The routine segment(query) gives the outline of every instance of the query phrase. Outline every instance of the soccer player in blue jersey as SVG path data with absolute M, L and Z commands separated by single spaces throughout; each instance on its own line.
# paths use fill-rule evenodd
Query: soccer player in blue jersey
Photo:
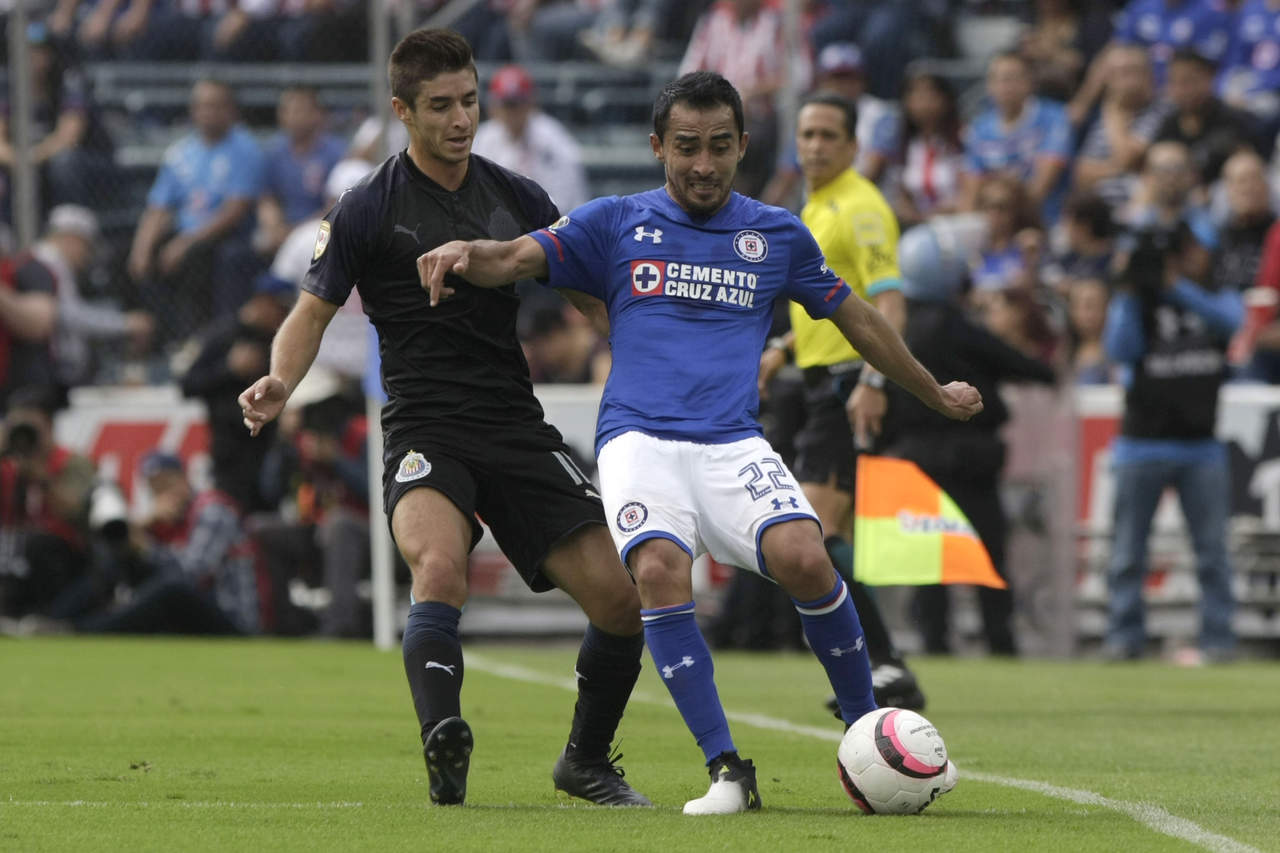
M 578 289 L 601 300 L 608 309 L 614 366 L 604 390 L 597 428 L 597 449 L 606 513 L 616 544 L 639 585 L 646 641 L 657 669 L 703 753 L 712 779 L 707 794 L 684 804 L 685 814 L 727 814 L 760 807 L 754 764 L 739 757 L 716 691 L 711 655 L 694 619 L 691 561 L 705 551 L 721 562 L 753 569 L 779 583 L 794 599 L 810 644 L 826 670 L 847 725 L 876 707 L 864 637 L 850 594 L 826 553 L 815 513 L 780 457 L 765 442 L 757 419 L 757 366 L 777 300 L 796 299 L 812 316 L 831 318 L 868 362 L 933 408 L 955 419 L 967 419 L 983 408 L 979 393 L 963 382 L 941 386 L 913 357 L 883 318 L 828 269 L 812 236 L 794 215 L 730 191 L 746 142 L 740 96 L 722 76 L 695 71 L 666 86 L 655 103 L 652 149 L 667 171 L 665 187 L 636 195 L 595 199 L 548 227 L 511 241 L 450 242 L 419 257 L 419 273 L 434 306 L 464 295 L 474 286 L 495 287 L 519 278 L 536 277 L 555 287 Z

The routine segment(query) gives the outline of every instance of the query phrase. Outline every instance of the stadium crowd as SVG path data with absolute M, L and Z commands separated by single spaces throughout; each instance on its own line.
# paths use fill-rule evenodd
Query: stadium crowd
M 323 213 L 388 151 L 404 145 L 401 128 L 327 106 L 325 88 L 299 84 L 280 91 L 274 115 L 240 110 L 244 87 L 217 74 L 231 62 L 368 62 L 365 4 L 344 0 L 55 0 L 29 24 L 31 158 L 39 171 L 42 233 L 31 247 L 12 244 L 12 118 L 7 98 L 0 106 L 0 412 L 5 419 L 0 481 L 0 604 L 8 617 L 30 614 L 91 630 L 165 630 L 150 602 L 166 596 L 214 604 L 209 630 L 367 634 L 367 609 L 357 606 L 369 535 L 364 410 L 359 388 L 369 338 L 357 296 L 336 317 L 312 375 L 279 424 L 248 440 L 235 396 L 266 368 L 270 342 L 296 294 Z M 921 225 L 958 238 L 967 278 L 961 306 L 969 320 L 1070 383 L 1123 383 L 1144 343 L 1122 335 L 1135 327 L 1153 339 L 1152 324 L 1111 322 L 1137 235 L 1165 234 L 1170 280 L 1207 295 L 1234 294 L 1249 311 L 1225 332 L 1233 381 L 1280 382 L 1280 194 L 1280 3 L 1275 0 L 914 0 L 804 3 L 800 55 L 777 50 L 786 30 L 779 5 L 762 0 L 677 4 L 661 0 L 480 0 L 453 23 L 492 72 L 480 80 L 486 120 L 476 134 L 475 151 L 532 177 L 567 211 L 594 194 L 570 121 L 541 106 L 531 67 L 568 59 L 626 71 L 656 59 L 724 74 L 743 94 L 751 143 L 738 175 L 738 190 L 798 211 L 802 203 L 796 150 L 778 143 L 785 96 L 821 88 L 857 102 L 858 172 L 878 185 L 903 230 Z M 124 530 L 108 525 L 117 496 L 95 478 L 92 464 L 55 445 L 49 423 L 72 386 L 174 383 L 208 407 L 214 483 L 198 495 L 171 457 L 157 451 L 142 468 L 155 518 Z M 186 118 L 160 129 L 168 144 L 141 202 L 117 180 L 121 142 L 139 128 L 98 108 L 87 69 L 112 63 L 194 61 L 213 63 L 190 91 Z M 602 382 L 609 369 L 608 346 L 573 309 L 539 291 L 527 295 L 519 326 L 533 377 L 540 382 Z M 287 590 L 296 581 L 328 591 L 319 619 L 294 605 Z M 444 4 L 405 0 L 420 21 Z M 1141 564 L 1139 524 L 1127 559 Z M 945 69 L 981 64 L 977 79 Z M 128 116 L 155 131 L 155 115 Z M 786 395 L 771 395 L 775 420 Z

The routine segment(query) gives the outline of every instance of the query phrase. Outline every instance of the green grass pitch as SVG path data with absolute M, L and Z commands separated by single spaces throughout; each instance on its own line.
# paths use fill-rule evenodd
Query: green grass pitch
M 399 851 L 820 851 L 1031 851 L 1280 850 L 1280 680 L 1273 662 L 1180 671 L 1167 665 L 917 658 L 913 662 L 930 699 L 927 715 L 939 728 L 962 773 L 959 786 L 918 817 L 860 817 L 839 786 L 833 760 L 840 727 L 820 706 L 829 692 L 818 663 L 805 654 L 718 654 L 717 681 L 741 754 L 756 760 L 764 810 L 721 818 L 685 818 L 679 808 L 707 787 L 701 757 L 648 661 L 620 734 L 628 779 L 659 805 L 653 810 L 604 809 L 557 798 L 549 771 L 566 735 L 572 707 L 573 645 L 469 645 L 463 700 L 477 740 L 466 807 L 446 809 L 427 806 L 426 776 L 400 656 L 355 643 L 41 638 L 0 642 L 0 851 Z

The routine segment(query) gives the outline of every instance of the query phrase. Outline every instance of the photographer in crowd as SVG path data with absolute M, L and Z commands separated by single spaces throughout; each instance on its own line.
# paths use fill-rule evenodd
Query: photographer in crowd
M 1105 652 L 1114 660 L 1136 659 L 1144 655 L 1146 640 L 1142 594 L 1151 522 L 1166 486 L 1176 488 L 1193 546 L 1200 592 L 1201 627 L 1199 649 L 1184 649 L 1175 660 L 1187 665 L 1228 660 L 1233 654 L 1231 573 L 1226 538 L 1231 499 L 1229 457 L 1214 435 L 1219 392 L 1225 376 L 1227 343 L 1242 321 L 1244 311 L 1240 293 L 1232 289 L 1208 290 L 1189 278 L 1201 251 L 1185 222 L 1165 227 L 1155 225 L 1128 235 L 1119 255 L 1122 269 L 1109 310 L 1103 339 L 1110 358 L 1121 365 L 1126 394 L 1121 431 L 1112 448 L 1115 482 L 1114 539 L 1109 575 L 1110 609 Z
M 48 611 L 60 594 L 85 572 L 89 549 L 86 526 L 89 500 L 95 473 L 92 463 L 53 442 L 53 416 L 59 406 L 55 393 L 47 386 L 18 388 L 9 396 L 9 407 L 0 429 L 0 615 L 14 618 Z

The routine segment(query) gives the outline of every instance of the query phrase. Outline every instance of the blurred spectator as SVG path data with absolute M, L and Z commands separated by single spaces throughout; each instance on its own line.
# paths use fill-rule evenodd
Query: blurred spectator
M 1062 250 L 1053 254 L 1040 270 L 1040 280 L 1060 295 L 1066 295 L 1075 279 L 1109 279 L 1117 229 L 1111 207 L 1100 197 L 1091 193 L 1072 194 L 1065 204 L 1061 230 L 1065 240 Z
M 1035 214 L 1022 184 L 1007 176 L 997 174 L 986 179 L 978 193 L 978 208 L 986 218 L 986 240 L 976 259 L 972 275 L 973 289 L 977 294 L 1011 288 L 1031 289 L 1037 282 L 1037 271 L 1043 240 Z
M 589 200 L 586 172 L 578 144 L 563 124 L 537 107 L 533 79 L 519 65 L 508 65 L 498 70 L 489 82 L 487 107 L 489 116 L 476 130 L 472 151 L 533 180 L 545 189 L 560 210 L 568 212 Z
M 736 87 L 743 100 L 747 130 L 752 141 L 739 165 L 734 189 L 753 198 L 763 189 L 775 165 L 778 133 L 776 99 L 784 78 L 784 63 L 794 61 L 778 48 L 783 39 L 781 11 L 760 0 L 718 0 L 700 18 L 679 67 L 678 75 L 699 70 L 717 71 Z
M 1275 0 L 1246 0 L 1240 6 L 1232 45 L 1223 63 L 1221 87 L 1227 102 L 1252 114 L 1261 126 L 1264 145 L 1269 149 L 1280 127 L 1280 3 Z
M 101 246 L 97 218 L 89 209 L 74 205 L 60 205 L 51 211 L 43 239 L 32 248 L 32 259 L 42 265 L 52 278 L 57 301 L 57 316 L 52 346 L 57 382 L 62 388 L 90 384 L 95 380 L 97 366 L 95 343 L 114 342 L 126 345 L 131 352 L 140 353 L 147 348 L 154 330 L 154 320 L 150 314 L 140 311 L 123 311 L 115 306 L 89 303 L 81 294 L 81 285 Z
M 599 61 L 607 65 L 623 68 L 639 67 L 653 58 L 659 34 L 666 28 L 665 23 L 672 15 L 674 3 L 669 0 L 606 0 L 592 27 L 579 33 L 580 40 Z
M 1253 285 L 1259 271 L 1264 243 L 1268 230 L 1276 219 L 1266 178 L 1266 163 L 1250 149 L 1233 154 L 1223 166 L 1223 179 L 1227 208 L 1227 219 L 1217 230 L 1217 239 L 1209 281 L 1211 290 L 1231 290 L 1242 292 Z
M 1253 289 L 1245 294 L 1250 302 L 1246 324 L 1237 340 L 1233 342 L 1235 361 L 1244 367 L 1244 378 L 1280 385 L 1280 287 L 1280 222 L 1275 222 L 1267 233 L 1258 272 Z
M 289 508 L 286 517 L 258 518 L 254 535 L 271 572 L 275 597 L 273 608 L 283 621 L 276 628 L 283 633 L 300 633 L 308 630 L 307 620 L 292 610 L 286 594 L 289 584 L 298 579 L 311 586 L 322 586 L 329 594 L 329 604 L 321 611 L 319 631 L 326 636 L 367 637 L 371 629 L 369 607 L 357 594 L 357 583 L 369 575 L 368 465 L 366 447 L 367 424 L 360 401 L 339 393 L 342 384 L 313 369 L 291 398 L 289 415 L 281 425 L 280 436 L 266 456 L 261 473 L 262 489 L 277 506 L 283 502 Z
M 1110 605 L 1106 650 L 1113 659 L 1134 659 L 1143 655 L 1146 641 L 1142 593 L 1151 523 L 1163 491 L 1171 486 L 1177 490 L 1194 549 L 1201 613 L 1200 649 L 1185 662 L 1224 660 L 1233 655 L 1231 571 L 1227 546 L 1227 522 L 1231 502 L 1229 456 L 1214 432 L 1227 341 L 1241 323 L 1244 308 L 1238 290 L 1206 290 L 1187 276 L 1186 250 L 1194 243 L 1186 223 L 1167 228 L 1150 228 L 1136 235 L 1109 307 L 1104 338 L 1108 354 L 1125 368 L 1126 399 L 1120 434 L 1110 450 L 1115 474 L 1114 541 L 1109 575 Z
M 28 26 L 31 95 L 30 156 L 33 164 L 39 168 L 42 185 L 40 196 L 46 210 L 59 203 L 74 203 L 92 206 L 108 205 L 111 201 L 108 185 L 101 177 L 112 169 L 113 145 L 92 102 L 87 82 L 79 70 L 68 65 L 53 43 L 45 24 L 33 23 Z M 7 172 L 12 168 L 15 155 L 12 147 L 10 106 L 7 87 L 0 95 L 0 168 Z
M 155 451 L 142 460 L 141 472 L 149 492 L 152 516 L 137 534 L 143 556 L 153 572 L 125 601 L 76 620 L 77 630 L 89 633 L 119 633 L 240 634 L 257 632 L 260 622 L 256 549 L 244 530 L 239 509 L 227 495 L 212 489 L 196 494 L 178 457 Z
M 506 13 L 512 56 L 520 62 L 539 63 L 592 58 L 581 38 L 582 35 L 594 27 L 602 11 L 602 3 L 597 0 L 512 0 Z
M 210 451 L 215 486 L 248 513 L 272 508 L 259 491 L 259 473 L 270 442 L 255 440 L 244 427 L 242 410 L 237 401 L 240 391 L 257 377 L 265 374 L 269 365 L 271 341 L 296 297 L 296 287 L 266 273 L 258 278 L 255 293 L 234 316 L 218 320 L 202 334 L 198 356 L 182 378 L 182 389 L 185 396 L 201 399 L 205 403 L 210 431 Z M 274 424 L 268 424 L 263 432 L 274 432 Z
M 126 0 L 100 0 L 100 8 L 91 13 L 81 31 L 82 44 L 98 43 L 116 57 L 136 61 L 188 61 L 209 56 L 208 43 L 216 19 L 234 7 L 234 0 Z M 109 30 L 109 36 L 99 40 L 98 35 L 104 27 Z
M 326 131 L 328 116 L 315 89 L 297 86 L 283 90 L 276 110 L 280 132 L 266 145 L 264 194 L 258 206 L 259 248 L 273 254 L 294 226 L 301 222 L 321 216 L 325 211 L 325 183 L 330 172 L 342 158 L 346 146 L 342 140 Z
M 1088 0 L 1035 0 L 1031 26 L 1023 35 L 1018 49 L 1034 72 L 1036 92 L 1041 96 L 1065 102 L 1074 94 L 1089 64 L 1107 43 L 1111 35 L 1111 21 L 1107 10 Z
M 314 367 L 327 369 L 345 377 L 358 379 L 365 374 L 369 344 L 370 323 L 364 313 L 358 292 L 354 287 L 346 302 L 329 323 L 313 363 Z M 274 278 L 297 289 L 313 258 L 321 219 L 317 218 L 296 225 L 277 252 L 269 272 Z M 365 161 L 348 159 L 338 163 L 329 174 L 325 188 L 325 209 L 332 207 L 344 191 L 357 183 L 373 170 L 373 166 Z
M 1075 382 L 1082 385 L 1107 384 L 1115 381 L 1114 370 L 1103 345 L 1103 333 L 1110 294 L 1105 280 L 1097 278 L 1075 278 L 1070 281 L 1067 293 L 1070 349 L 1070 367 Z
M 857 45 L 850 43 L 831 43 L 822 49 L 815 64 L 814 90 L 835 93 L 856 104 L 858 116 L 856 130 L 857 152 L 854 167 L 862 176 L 874 182 L 880 182 L 897 152 L 901 119 L 892 105 L 867 93 L 862 54 Z M 799 164 L 794 140 L 792 138 L 777 161 L 775 173 L 759 197 L 767 204 L 788 205 L 801 184 L 802 173 Z
M 1185 221 L 1191 228 L 1194 239 L 1204 251 L 1206 267 L 1208 258 L 1207 252 L 1216 244 L 1216 233 L 1208 214 L 1200 203 L 1203 195 L 1186 146 L 1177 142 L 1157 142 L 1150 147 L 1146 154 L 1139 186 L 1128 206 L 1118 214 L 1118 221 L 1135 230 L 1154 228 L 1171 229 Z
M 24 387 L 51 388 L 56 384 L 56 372 L 51 350 L 51 344 L 58 319 L 58 306 L 54 274 L 28 250 L 16 256 L 0 258 L 0 416 L 6 411 L 8 399 L 15 389 Z
M 46 612 L 62 591 L 85 572 L 88 546 L 83 522 L 94 477 L 93 464 L 53 441 L 53 417 L 61 403 L 51 386 L 30 386 L 13 391 L 2 425 L 3 433 L 0 449 L 0 615 L 13 617 Z
M 812 42 L 818 52 L 831 43 L 856 43 L 865 55 L 868 78 L 868 91 L 881 98 L 896 98 L 901 90 L 904 72 L 911 60 L 921 57 L 949 55 L 951 15 L 955 3 L 944 0 L 896 0 L 890 3 L 873 0 L 850 0 L 831 4 L 831 11 L 817 21 L 813 29 Z
M 1139 45 L 1149 49 L 1157 81 L 1163 82 L 1168 64 L 1176 52 L 1183 49 L 1192 50 L 1216 63 L 1222 62 L 1226 57 L 1234 35 L 1235 12 L 1227 0 L 1130 0 L 1114 20 L 1114 42 L 1124 45 Z
M 256 200 L 262 194 L 264 165 L 262 154 L 250 132 L 236 124 L 236 110 L 233 93 L 225 83 L 206 79 L 194 84 L 190 109 L 194 132 L 171 145 L 147 199 L 147 207 L 135 232 L 128 260 L 128 270 L 134 281 L 142 285 L 144 300 L 162 320 L 160 329 L 164 342 L 180 341 L 212 319 L 232 316 L 248 296 L 258 264 L 250 243 Z
M 960 134 L 960 117 L 955 93 L 944 77 L 930 73 L 917 73 L 908 76 L 903 93 L 903 125 L 894 158 L 898 166 L 897 192 L 892 193 L 895 211 L 903 228 L 919 223 L 935 215 L 956 212 L 960 198 L 960 177 L 964 162 Z
M 1071 126 L 1064 108 L 1059 104 L 1033 96 L 1029 65 L 1019 54 L 1007 52 L 996 55 L 988 64 L 987 89 L 991 105 L 974 119 L 965 136 L 966 159 L 961 208 L 970 210 L 976 207 L 979 184 L 990 175 L 1003 174 L 1024 185 L 1047 226 L 1056 222 L 1066 171 L 1071 155 Z
M 1000 383 L 1012 381 L 1054 382 L 1054 373 L 1048 366 L 1019 352 L 966 318 L 956 299 L 962 267 L 948 277 L 946 264 L 934 260 L 941 254 L 936 235 L 929 226 L 919 226 L 904 235 L 900 250 L 903 260 L 903 291 L 909 301 L 904 339 L 919 361 L 942 382 L 963 377 L 981 391 L 986 408 L 967 423 L 952 425 L 893 384 L 888 385 L 889 407 L 884 423 L 881 453 L 913 461 L 951 497 L 975 528 L 999 573 L 1005 577 L 1006 517 L 1000 503 L 998 485 L 1005 458 L 1005 447 L 999 431 L 1009 415 L 999 392 Z M 1012 590 L 977 589 L 985 636 L 991 653 L 1005 655 L 1018 653 L 1011 625 L 1013 606 Z M 918 589 L 919 625 L 928 654 L 950 653 L 948 591 L 941 586 Z M 924 251 L 920 244 L 932 240 L 934 244 Z
M 1036 359 L 1048 365 L 1057 364 L 1059 352 L 1057 331 L 1050 322 L 1047 309 L 1036 293 L 1024 288 L 1007 288 L 981 293 L 974 305 L 986 328 L 1003 341 L 1027 357 Z
M 1169 66 L 1166 94 L 1174 112 L 1166 117 L 1156 134 L 1155 140 L 1179 142 L 1188 147 L 1200 180 L 1207 184 L 1217 181 L 1224 161 L 1237 149 L 1255 144 L 1252 121 L 1246 114 L 1227 105 L 1214 95 L 1214 84 L 1217 67 L 1215 63 L 1192 51 L 1179 51 L 1173 58 Z
M 1107 72 L 1101 107 L 1093 124 L 1085 134 L 1077 155 L 1074 173 L 1074 188 L 1078 191 L 1093 191 L 1114 207 L 1122 206 L 1132 193 L 1144 152 L 1153 140 L 1168 110 L 1156 101 L 1151 66 L 1146 50 L 1138 45 L 1111 48 L 1106 59 Z
M 211 32 L 206 36 L 207 58 L 239 60 L 297 62 L 301 61 L 358 62 L 367 58 L 367 12 L 357 0 L 236 0 L 232 7 L 213 23 Z
M 392 114 L 385 123 L 378 115 L 372 115 L 362 121 L 353 134 L 346 155 L 348 159 L 363 160 L 373 163 L 380 163 L 388 157 L 406 148 L 408 144 L 408 133 L 404 126 Z
M 590 320 L 578 311 L 563 303 L 558 305 L 548 305 L 533 312 L 520 335 L 528 359 L 531 377 L 534 382 L 560 383 L 587 383 L 602 385 L 607 378 L 611 367 L 611 358 L 608 342 L 600 337 L 592 326 Z

